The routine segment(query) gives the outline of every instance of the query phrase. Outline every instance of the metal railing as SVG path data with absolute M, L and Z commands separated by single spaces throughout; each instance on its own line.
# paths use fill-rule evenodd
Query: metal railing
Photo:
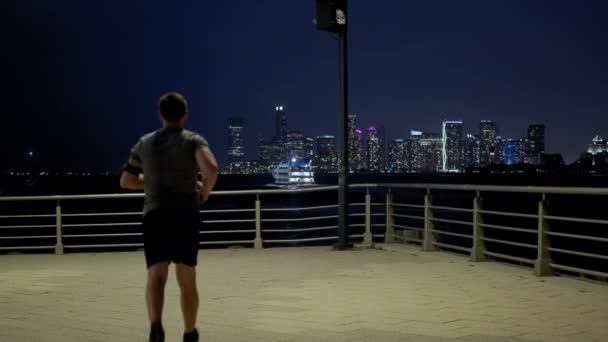
M 30 213 L 18 215 L 0 212 L 0 251 L 41 250 L 54 250 L 56 254 L 63 254 L 66 249 L 74 250 L 112 248 L 142 248 L 143 244 L 140 209 L 143 193 L 126 194 L 73 195 L 0 197 L 0 209 L 3 203 L 55 203 L 55 213 Z M 319 194 L 337 191 L 337 186 L 315 187 L 317 188 L 227 191 L 215 191 L 212 195 L 213 200 L 200 211 L 203 215 L 200 245 L 243 245 L 258 248 L 273 245 L 337 241 L 337 203 L 337 196 L 331 205 L 313 205 L 284 206 L 280 199 L 272 200 L 272 196 L 301 196 L 312 193 Z M 372 213 L 372 206 L 384 206 L 384 203 L 370 203 L 368 194 L 366 203 L 350 203 L 353 231 L 352 238 L 370 246 L 373 238 L 384 239 L 384 233 L 372 234 L 372 226 L 377 231 L 385 225 L 366 219 L 364 225 L 357 222 L 368 216 L 377 217 L 379 213 Z M 126 200 L 133 201 L 131 210 L 92 212 L 93 205 L 88 205 L 85 211 L 65 211 L 66 204 L 74 202 L 111 201 Z M 229 208 L 215 206 L 219 198 L 242 198 Z M 100 231 L 95 233 L 92 229 L 98 230 L 122 229 L 117 232 Z M 5 224 L 7 220 L 21 220 L 22 223 Z M 43 223 L 37 223 L 39 219 L 49 220 Z M 99 240 L 111 241 L 105 244 Z M 134 242 L 124 242 L 130 239 Z
M 466 185 L 408 184 L 378 184 L 390 190 L 387 194 L 387 222 L 386 243 L 401 241 L 411 243 L 419 243 L 424 251 L 435 251 L 441 249 L 469 254 L 471 261 L 485 261 L 490 257 L 533 266 L 535 274 L 539 276 L 551 275 L 559 271 L 595 277 L 605 281 L 608 277 L 605 263 L 595 267 L 586 267 L 594 261 L 608 261 L 607 245 L 608 241 L 608 220 L 549 214 L 549 195 L 592 196 L 608 196 L 608 189 L 559 187 L 488 186 Z M 487 210 L 483 208 L 483 194 L 491 194 L 518 193 L 538 196 L 538 201 L 535 213 L 512 212 L 503 210 Z M 433 204 L 433 194 L 439 191 L 473 193 L 469 207 L 459 207 Z M 603 226 L 598 235 L 554 231 L 552 227 L 556 221 L 581 224 Z M 605 247 L 596 249 L 604 252 L 591 253 L 571 248 L 557 248 L 552 246 L 552 236 L 569 239 L 569 244 L 582 248 L 588 247 L 581 243 L 575 244 L 572 240 L 600 242 Z M 425 192 L 422 203 L 396 203 L 390 191 L 421 190 Z M 534 228 L 500 224 L 486 223 L 489 219 L 501 217 L 533 220 Z M 554 256 L 559 254 L 576 256 L 586 258 L 577 262 L 577 266 L 567 265 L 554 261 Z M 453 219 L 437 217 L 438 213 L 455 213 L 468 216 L 468 219 Z M 535 257 L 524 257 L 509 253 L 517 249 L 527 249 L 534 252 Z M 452 228 L 462 226 L 469 228 L 464 231 L 443 230 L 435 227 L 438 222 Z M 534 242 L 521 242 L 514 238 L 520 234 L 534 236 Z M 446 237 L 471 241 L 467 243 L 454 243 L 439 241 Z M 418 210 L 418 215 L 400 214 L 398 209 Z M 496 231 L 506 232 L 503 238 L 495 238 L 487 236 Z M 508 247 L 502 249 L 510 252 L 495 252 L 489 245 Z M 399 235 L 398 231 L 411 233 Z M 580 225 L 576 231 L 584 231 Z M 573 204 L 573 208 L 582 204 Z
M 465 185 L 423 184 L 385 184 L 357 184 L 351 186 L 350 218 L 351 240 L 370 246 L 379 241 L 389 243 L 400 242 L 420 245 L 424 252 L 443 250 L 468 254 L 471 261 L 500 260 L 534 266 L 534 274 L 541 276 L 563 272 L 595 277 L 604 280 L 608 278 L 606 270 L 608 234 L 608 219 L 593 217 L 569 216 L 553 211 L 549 202 L 560 196 L 582 198 L 608 198 L 608 189 L 586 188 Z M 200 232 L 202 245 L 242 245 L 260 248 L 264 246 L 327 243 L 337 240 L 337 199 L 328 201 L 324 194 L 337 192 L 337 186 L 286 190 L 275 189 L 269 190 L 217 191 L 212 194 L 212 201 L 203 211 L 203 228 Z M 28 213 L 0 212 L 0 250 L 54 250 L 56 254 L 63 254 L 65 249 L 118 248 L 143 248 L 140 211 L 136 209 L 111 212 L 65 211 L 64 204 L 74 202 L 130 200 L 140 207 L 143 193 L 130 194 L 0 197 L 0 203 L 55 203 L 55 213 Z M 532 203 L 521 210 L 514 210 L 502 197 L 514 194 Z M 214 206 L 214 201 L 239 197 L 232 205 Z M 286 196 L 298 199 L 295 203 L 272 197 Z M 603 227 L 594 233 L 587 233 L 583 227 Z M 317 195 L 307 203 L 300 197 Z M 497 208 L 485 205 L 493 201 L 499 204 Z M 577 229 L 562 224 L 576 224 Z M 574 262 L 563 262 L 567 256 Z

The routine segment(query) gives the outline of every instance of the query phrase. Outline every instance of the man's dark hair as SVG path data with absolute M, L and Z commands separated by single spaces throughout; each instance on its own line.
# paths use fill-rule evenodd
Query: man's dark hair
M 165 94 L 160 97 L 159 102 L 159 110 L 161 115 L 166 121 L 171 122 L 177 122 L 186 114 L 188 105 L 186 100 L 184 96 L 178 93 L 174 92 L 170 92 Z

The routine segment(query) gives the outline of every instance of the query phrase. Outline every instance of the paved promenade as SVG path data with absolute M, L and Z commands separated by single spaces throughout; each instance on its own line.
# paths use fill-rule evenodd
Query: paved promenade
M 329 248 L 224 249 L 200 251 L 198 273 L 201 302 L 198 324 L 202 341 L 379 341 L 446 342 L 466 341 L 511 342 L 528 341 L 608 341 L 608 286 L 562 277 L 537 278 L 527 269 L 490 262 L 473 263 L 460 256 L 443 253 L 424 253 L 413 247 L 390 244 L 385 250 L 333 251 Z M 0 255 L 0 341 L 89 342 L 147 342 L 148 323 L 146 319 L 143 292 L 145 272 L 143 252 L 48 255 Z M 164 321 L 168 342 L 181 341 L 182 328 L 175 274 L 171 272 L 167 290 Z

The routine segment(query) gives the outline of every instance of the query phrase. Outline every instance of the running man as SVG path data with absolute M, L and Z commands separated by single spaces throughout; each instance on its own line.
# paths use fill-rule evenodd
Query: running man
M 184 124 L 188 117 L 187 100 L 179 93 L 168 93 L 159 98 L 159 118 L 162 123 L 162 128 L 143 136 L 131 150 L 131 154 L 120 177 L 120 187 L 128 189 L 143 189 L 145 193 L 143 224 L 145 256 L 147 267 L 146 301 L 148 314 L 151 325 L 149 338 L 150 342 L 163 342 L 165 335 L 162 323 L 164 292 L 170 262 L 175 262 L 176 276 L 181 294 L 181 306 L 185 329 L 183 342 L 198 342 L 199 338 L 196 323 L 199 302 L 195 271 L 199 244 L 198 236 L 200 227 L 199 208 L 202 203 L 206 202 L 217 180 L 218 168 L 216 160 L 206 140 L 198 134 L 184 129 Z M 201 181 L 197 181 L 199 170 L 202 174 Z

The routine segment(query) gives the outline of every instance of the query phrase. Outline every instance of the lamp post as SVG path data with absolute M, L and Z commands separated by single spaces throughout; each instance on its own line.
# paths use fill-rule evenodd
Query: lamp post
M 349 238 L 348 211 L 348 186 L 349 182 L 348 178 L 349 166 L 348 139 L 348 121 L 347 54 L 346 0 L 317 0 L 317 10 L 316 25 L 318 30 L 331 32 L 339 34 L 340 47 L 339 60 L 340 100 L 339 113 L 338 113 L 340 149 L 339 154 L 340 163 L 339 170 L 339 204 L 338 208 L 339 218 L 339 227 L 338 242 L 334 245 L 334 249 L 341 250 L 352 248 Z

